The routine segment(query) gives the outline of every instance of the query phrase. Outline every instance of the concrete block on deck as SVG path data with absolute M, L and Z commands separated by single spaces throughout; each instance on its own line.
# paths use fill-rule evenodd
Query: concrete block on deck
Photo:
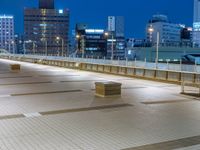
M 121 83 L 111 82 L 96 82 L 95 84 L 96 90 L 96 94 L 94 95 L 101 97 L 105 97 L 120 96 L 121 94 L 121 85 L 122 85 Z
M 19 71 L 21 68 L 20 64 L 12 64 L 11 63 L 10 68 L 12 71 L 17 71 L 15 70 Z

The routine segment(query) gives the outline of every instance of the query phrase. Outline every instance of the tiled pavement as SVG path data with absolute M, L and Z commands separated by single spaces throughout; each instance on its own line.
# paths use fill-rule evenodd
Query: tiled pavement
M 59 68 L 26 63 L 21 63 L 23 69 L 19 72 L 13 72 L 9 70 L 8 64 L 13 62 L 5 60 L 0 60 L 0 150 L 97 150 L 118 150 L 122 149 L 139 150 L 200 150 L 200 100 L 191 97 L 180 95 L 180 87 L 176 85 L 136 79 L 110 75 Z M 121 82 L 123 85 L 122 96 L 111 98 L 99 98 L 94 96 L 94 85 L 95 81 L 112 81 Z

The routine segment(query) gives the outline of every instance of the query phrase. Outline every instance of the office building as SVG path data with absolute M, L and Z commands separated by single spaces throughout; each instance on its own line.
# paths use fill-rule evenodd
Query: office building
M 24 13 L 24 28 L 25 40 L 34 42 L 37 46 L 37 50 L 33 51 L 32 45 L 29 41 L 26 45 L 26 53 L 36 53 L 48 55 L 67 55 L 68 51 L 69 39 L 69 10 L 67 9 L 57 10 L 59 9 L 54 9 L 54 1 L 52 0 L 40 0 L 39 3 L 39 8 L 25 8 Z
M 76 26 L 76 30 L 77 50 L 77 54 L 82 56 L 87 57 L 102 58 L 106 56 L 107 50 L 107 39 L 104 34 L 106 32 L 102 29 L 92 29 L 88 28 L 87 24 L 77 24 Z
M 14 49 L 15 45 L 14 40 L 14 17 L 9 15 L 0 15 L 0 48 L 3 49 L 4 49 L 11 53 L 14 53 Z
M 119 59 L 117 58 L 124 59 L 125 57 L 125 46 L 126 42 L 124 36 L 125 38 L 124 29 L 124 17 L 122 16 L 109 16 L 108 19 L 108 30 L 109 34 L 107 42 L 107 57 L 111 58 L 112 57 L 114 59 Z
M 42 9 L 54 9 L 54 0 L 39 0 L 39 8 Z
M 194 0 L 194 11 L 193 26 L 193 42 L 194 46 L 196 46 L 200 47 L 200 0 Z
M 108 30 L 109 32 L 113 32 L 114 33 L 116 37 L 124 37 L 124 17 L 122 16 L 109 16 L 108 19 Z
M 160 14 L 158 15 L 154 15 L 153 17 L 148 23 L 146 27 L 146 37 L 147 41 L 153 44 L 154 46 L 157 42 L 157 34 L 159 31 L 159 42 L 160 46 L 177 46 L 180 44 L 181 40 L 181 30 L 186 26 L 179 24 L 171 23 L 168 19 L 168 17 L 164 15 L 160 15 Z M 154 29 L 150 31 L 149 29 Z
M 192 39 L 193 33 L 192 35 L 193 30 L 192 27 L 186 27 L 182 29 L 181 32 L 181 45 L 179 46 L 186 46 L 189 47 L 187 46 L 192 47 L 193 46 Z

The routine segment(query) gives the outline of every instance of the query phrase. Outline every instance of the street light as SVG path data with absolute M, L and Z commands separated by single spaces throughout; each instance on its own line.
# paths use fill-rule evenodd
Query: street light
M 15 41 L 13 40 L 12 39 L 11 44 L 12 44 L 13 54 L 15 54 Z
M 156 49 L 156 70 L 158 67 L 158 63 L 159 53 L 158 55 L 159 49 L 159 44 L 160 38 L 160 34 L 157 30 L 157 36 Z M 151 34 L 154 32 L 154 29 L 151 25 L 148 30 Z
M 76 37 L 77 40 L 81 40 L 81 44 L 82 44 L 81 48 L 82 58 L 84 58 L 85 52 L 85 38 L 84 40 L 85 36 L 86 35 L 81 35 L 77 34 Z M 79 49 L 78 42 L 77 44 L 77 49 Z
M 32 40 L 33 46 L 32 50 L 33 48 L 33 53 L 35 56 L 35 51 L 36 43 L 37 42 L 33 41 Z
M 33 41 L 29 40 L 27 40 L 23 42 L 23 48 L 24 54 L 25 56 L 27 52 L 26 51 L 26 43 L 31 43 Z
M 112 32 L 108 33 L 110 32 L 105 32 L 104 34 L 107 38 L 110 34 L 112 38 L 111 52 L 111 60 L 113 60 L 114 56 L 114 34 Z
M 36 41 L 28 40 L 29 41 L 25 41 L 25 43 L 32 43 L 32 48 L 33 54 L 35 54 L 35 50 L 36 44 L 35 45 Z
M 61 40 L 62 42 L 62 52 L 61 56 L 63 57 L 64 55 L 64 39 L 60 37 L 56 37 L 56 40 L 59 40 L 57 41 Z

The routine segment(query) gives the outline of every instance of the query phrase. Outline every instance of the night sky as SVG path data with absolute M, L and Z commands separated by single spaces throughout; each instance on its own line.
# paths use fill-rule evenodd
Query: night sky
M 181 23 L 185 24 L 188 26 L 192 26 L 193 14 L 193 0 L 56 0 L 56 8 L 60 9 L 63 8 L 69 8 L 71 15 L 71 20 L 70 26 L 73 30 L 75 23 L 80 22 L 84 22 L 89 24 L 91 28 L 93 27 L 102 28 L 106 28 L 107 24 L 107 16 L 112 15 L 120 15 L 125 17 L 125 26 L 126 36 L 129 37 L 143 38 L 145 31 L 145 26 L 147 22 L 151 17 L 154 14 L 160 13 L 168 15 L 170 22 Z M 15 16 L 15 33 L 23 33 L 23 11 L 24 7 L 37 7 L 38 3 L 37 0 L 1 0 L 0 5 L 0 14 L 10 14 Z

